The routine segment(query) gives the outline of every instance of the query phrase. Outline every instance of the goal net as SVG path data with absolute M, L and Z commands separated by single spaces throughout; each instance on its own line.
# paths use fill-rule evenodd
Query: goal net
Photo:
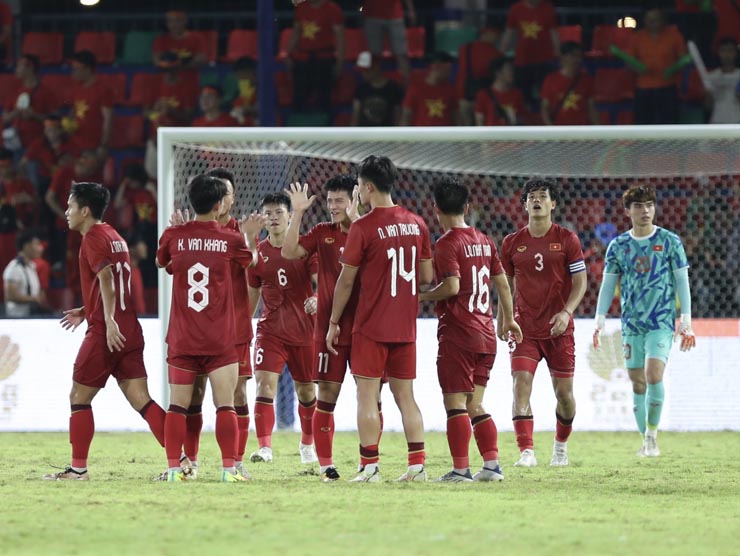
M 560 183 L 565 199 L 555 212 L 554 220 L 576 231 L 581 240 L 589 275 L 589 288 L 576 316 L 593 317 L 602 270 L 605 246 L 612 237 L 630 227 L 621 205 L 621 195 L 628 184 L 641 180 L 653 184 L 659 196 L 656 223 L 681 235 L 692 267 L 691 278 L 694 317 L 736 318 L 739 312 L 740 220 L 740 126 L 597 126 L 567 128 L 368 128 L 361 129 L 313 128 L 224 128 L 220 129 L 164 128 L 159 129 L 159 220 L 161 233 L 173 209 L 187 207 L 186 186 L 190 178 L 214 167 L 226 167 L 236 175 L 235 215 L 254 211 L 265 194 L 285 189 L 291 182 L 307 183 L 322 200 L 321 187 L 333 174 L 353 172 L 356 164 L 369 154 L 389 155 L 402 175 L 394 194 L 396 202 L 425 217 L 434 239 L 442 232 L 434 219 L 431 187 L 439 176 L 454 176 L 471 189 L 469 221 L 500 244 L 504 236 L 526 224 L 526 215 L 519 200 L 522 184 L 531 177 L 546 177 Z M 160 279 L 160 316 L 166 324 L 170 300 L 169 279 Z M 304 217 L 303 230 L 329 217 L 320 201 Z M 433 316 L 432 306 L 425 306 L 419 316 Z M 615 347 L 614 361 L 621 358 Z

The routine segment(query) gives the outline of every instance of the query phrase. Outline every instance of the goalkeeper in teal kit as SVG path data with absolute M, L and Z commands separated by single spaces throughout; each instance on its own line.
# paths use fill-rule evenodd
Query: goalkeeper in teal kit
M 633 386 L 634 410 L 638 428 L 643 436 L 643 444 L 638 456 L 655 457 L 661 455 L 657 443 L 657 432 L 664 400 L 663 375 L 673 339 L 680 339 L 681 351 L 687 351 L 695 346 L 695 337 L 691 327 L 691 303 L 688 273 L 689 264 L 680 238 L 675 234 L 654 224 L 656 193 L 650 185 L 634 185 L 623 194 L 624 210 L 632 222 L 632 229 L 611 240 L 606 253 L 606 263 L 596 311 L 596 328 L 593 339 L 594 347 L 598 349 L 606 315 L 619 281 L 624 360 Z M 677 295 L 680 306 L 680 326 L 675 330 Z

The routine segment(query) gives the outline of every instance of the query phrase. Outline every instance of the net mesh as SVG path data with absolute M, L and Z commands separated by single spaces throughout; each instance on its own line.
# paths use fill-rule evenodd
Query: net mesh
M 419 141 L 327 141 L 323 140 L 196 142 L 174 141 L 171 153 L 175 208 L 187 207 L 186 184 L 190 178 L 216 166 L 230 169 L 237 178 L 234 214 L 245 214 L 257 208 L 262 195 L 281 190 L 293 182 L 307 183 L 321 197 L 322 183 L 337 173 L 352 173 L 356 164 L 369 154 L 389 155 L 399 169 L 401 178 L 395 190 L 395 201 L 425 218 L 435 240 L 441 231 L 434 218 L 431 187 L 440 176 L 454 176 L 471 189 L 470 223 L 491 236 L 499 247 L 503 236 L 527 224 L 519 198 L 523 182 L 532 177 L 546 177 L 557 180 L 564 190 L 564 201 L 555 213 L 555 220 L 578 233 L 586 258 L 589 280 L 587 294 L 579 309 L 579 316 L 593 316 L 601 278 L 606 244 L 617 233 L 630 228 L 621 204 L 621 195 L 627 185 L 638 180 L 653 183 L 658 193 L 657 224 L 681 234 L 690 261 L 694 317 L 737 317 L 740 302 L 740 138 L 648 140 L 538 140 L 536 133 L 531 140 L 428 142 L 422 135 L 438 133 L 430 128 L 419 132 Z M 303 231 L 329 217 L 321 203 L 315 203 L 303 221 Z M 422 316 L 433 316 L 431 305 L 422 309 Z

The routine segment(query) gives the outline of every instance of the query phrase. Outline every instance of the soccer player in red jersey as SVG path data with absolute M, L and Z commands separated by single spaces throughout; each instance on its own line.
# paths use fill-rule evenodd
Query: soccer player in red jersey
M 422 218 L 394 204 L 391 194 L 399 174 L 391 160 L 381 156 L 369 156 L 360 163 L 358 174 L 360 202 L 370 205 L 372 210 L 354 222 L 350 229 L 340 261 L 343 266 L 336 284 L 326 343 L 329 352 L 338 356 L 336 346 L 341 335 L 340 323 L 352 294 L 355 281 L 359 278 L 360 293 L 353 323 L 351 358 L 351 372 L 356 378 L 358 394 L 358 427 L 360 439 L 361 470 L 353 482 L 380 482 L 378 442 L 380 427 L 378 406 L 380 381 L 385 372 L 402 417 L 408 446 L 408 469 L 398 481 L 426 481 L 423 420 L 413 395 L 413 381 L 416 376 L 416 319 L 418 311 L 418 292 L 421 285 L 430 284 L 433 279 L 432 256 L 428 229 Z M 389 326 L 389 314 L 393 317 L 393 325 Z
M 561 191 L 556 183 L 535 178 L 525 184 L 521 199 L 528 216 L 528 225 L 503 239 L 501 250 L 501 261 L 514 294 L 516 319 L 523 331 L 524 340 L 512 347 L 511 362 L 514 386 L 513 423 L 521 455 L 515 466 L 529 467 L 537 465 L 533 444 L 533 419 L 530 401 L 534 373 L 540 360 L 544 358 L 548 365 L 557 402 L 556 413 L 556 431 L 551 466 L 564 466 L 568 464 L 567 441 L 570 435 L 576 407 L 573 395 L 573 380 L 575 357 L 573 315 L 584 295 L 587 283 L 586 270 L 580 243 L 575 233 L 552 222 L 552 212 L 561 201 Z M 499 304 L 498 319 L 502 318 L 502 308 Z M 500 332 L 501 339 L 506 339 L 506 335 Z
M 503 320 L 499 321 L 499 330 L 502 335 L 511 334 L 517 342 L 522 342 L 522 333 L 513 316 L 513 304 L 510 289 L 494 243 L 484 234 L 465 223 L 469 193 L 466 187 L 452 179 L 442 179 L 434 185 L 435 214 L 445 232 L 435 245 L 434 266 L 438 284 L 428 291 L 418 295 L 421 301 L 437 301 L 439 349 L 437 359 L 438 378 L 442 389 L 447 417 L 447 437 L 454 468 L 440 478 L 438 482 L 502 481 L 504 477 L 498 461 L 497 430 L 494 421 L 481 405 L 496 353 L 496 334 L 492 318 L 490 289 L 492 281 L 496 288 Z M 475 475 L 471 475 L 468 452 L 470 440 L 474 433 L 484 466 Z
M 315 256 L 293 261 L 283 258 L 281 252 L 289 222 L 291 207 L 290 197 L 282 193 L 265 195 L 261 203 L 261 213 L 267 220 L 268 237 L 259 244 L 260 261 L 248 274 L 250 307 L 256 308 L 261 295 L 263 303 L 262 313 L 257 325 L 254 364 L 257 392 L 254 414 L 259 449 L 250 456 L 251 462 L 271 462 L 273 458 L 271 440 L 275 419 L 273 402 L 279 378 L 286 364 L 292 376 L 299 403 L 298 411 L 302 433 L 299 448 L 302 463 L 306 464 L 318 461 L 313 447 L 312 419 L 317 404 L 313 360 L 313 335 L 316 305 L 312 282 L 316 281 L 317 264 Z
M 234 394 L 234 402 L 239 432 L 235 465 L 237 472 L 247 479 L 251 477 L 243 464 L 243 457 L 247 443 L 250 418 L 247 400 L 246 382 L 253 376 L 251 364 L 250 347 L 253 335 L 251 318 L 252 314 L 249 304 L 247 276 L 244 268 L 239 264 L 233 262 L 231 280 L 233 291 L 234 312 L 236 329 L 236 346 L 239 368 L 237 385 Z M 181 462 L 183 469 L 189 469 L 188 480 L 196 480 L 198 473 L 198 457 L 200 436 L 203 424 L 202 407 L 207 379 L 207 375 L 203 374 L 198 376 L 194 385 L 193 397 L 189 406 L 186 420 L 187 430 Z M 239 223 L 231 214 L 235 196 L 234 186 L 235 180 L 233 173 L 224 168 L 216 168 L 208 171 L 206 175 L 221 179 L 227 183 L 227 193 L 222 202 L 222 212 L 218 218 L 218 223 L 225 228 L 239 232 Z M 181 225 L 190 218 L 186 209 L 185 216 L 176 211 L 171 220 L 172 225 Z
M 100 184 L 87 182 L 73 184 L 69 198 L 66 216 L 70 230 L 81 232 L 83 237 L 79 253 L 80 276 L 84 301 L 83 307 L 65 311 L 61 323 L 64 329 L 74 330 L 86 319 L 88 327 L 74 365 L 73 384 L 71 392 L 70 442 L 72 446 L 72 460 L 70 465 L 60 472 L 43 476 L 45 480 L 89 480 L 87 461 L 89 450 L 94 434 L 94 422 L 91 402 L 99 390 L 104 387 L 109 377 L 114 376 L 128 401 L 144 418 L 160 444 L 164 445 L 165 412 L 150 397 L 147 386 L 147 377 L 143 360 L 144 338 L 131 300 L 130 281 L 131 267 L 127 244 L 113 228 L 101 220 L 110 198 L 109 191 Z
M 237 451 L 238 429 L 234 398 L 238 374 L 238 357 L 236 349 L 236 331 L 233 307 L 232 266 L 234 262 L 246 267 L 254 260 L 254 238 L 264 221 L 256 214 L 240 222 L 240 232 L 247 234 L 252 250 L 248 249 L 241 234 L 220 226 L 217 220 L 222 211 L 223 200 L 229 190 L 226 182 L 216 177 L 201 175 L 192 180 L 188 190 L 189 201 L 196 214 L 195 220 L 166 229 L 161 237 L 157 254 L 157 265 L 164 268 L 170 263 L 173 276 L 172 301 L 167 337 L 170 392 L 170 404 L 167 414 L 165 429 L 168 464 L 168 481 L 174 482 L 186 479 L 180 464 L 181 451 L 186 434 L 187 407 L 191 404 L 194 383 L 198 374 L 208 372 L 217 411 L 216 438 L 221 450 L 223 466 L 221 482 L 236 482 L 246 480 L 236 472 L 234 459 Z
M 355 289 L 340 324 L 341 332 L 336 348 L 337 355 L 327 352 L 325 339 L 328 328 L 335 285 L 341 269 L 340 258 L 344 248 L 351 223 L 359 217 L 357 210 L 359 201 L 355 177 L 345 174 L 331 177 L 325 185 L 327 207 L 332 221 L 317 224 L 305 235 L 299 236 L 301 218 L 316 200 L 316 196 L 307 197 L 307 185 L 293 184 L 288 192 L 294 213 L 287 230 L 281 253 L 285 259 L 301 259 L 314 255 L 318 255 L 318 286 L 317 319 L 314 331 L 314 358 L 315 378 L 318 383 L 318 396 L 317 407 L 313 417 L 313 433 L 322 481 L 331 482 L 340 478 L 332 459 L 332 447 L 334 432 L 334 419 L 333 414 L 350 358 L 350 349 L 353 317 L 359 291 Z

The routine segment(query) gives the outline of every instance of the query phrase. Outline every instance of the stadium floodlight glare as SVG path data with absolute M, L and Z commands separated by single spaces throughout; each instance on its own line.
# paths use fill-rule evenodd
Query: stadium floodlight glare
M 87 7 L 94 6 L 98 4 L 99 2 L 99 0 L 80 0 L 80 4 Z

